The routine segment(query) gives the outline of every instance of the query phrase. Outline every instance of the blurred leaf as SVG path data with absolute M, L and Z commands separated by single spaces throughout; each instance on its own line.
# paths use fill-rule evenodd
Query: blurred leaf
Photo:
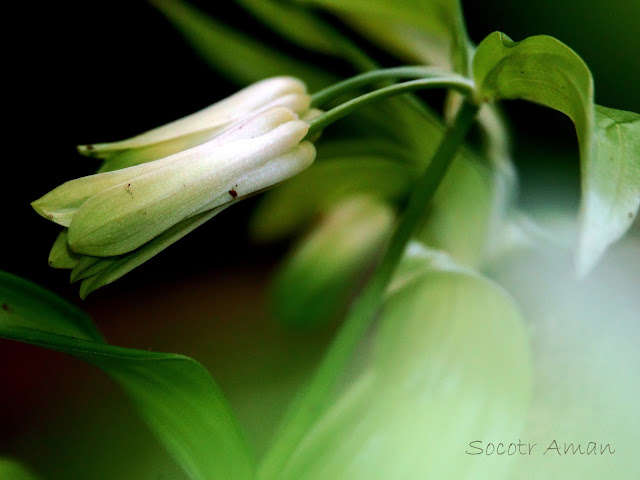
M 329 9 L 346 16 L 347 20 L 359 27 L 373 40 L 404 56 L 411 51 L 416 52 L 413 60 L 430 60 L 430 63 L 439 58 L 444 59 L 459 73 L 466 74 L 468 70 L 469 42 L 466 32 L 459 0 L 295 0 L 299 3 L 317 6 Z M 423 54 L 429 58 L 422 58 Z
M 0 311 L 0 329 L 9 326 L 18 326 L 25 329 L 45 331 L 60 336 L 94 341 L 100 343 L 105 341 L 87 314 L 54 294 L 22 278 L 0 271 L 0 303 L 2 307 Z
M 471 441 L 516 438 L 527 416 L 533 377 L 527 333 L 521 316 L 508 295 L 493 283 L 475 274 L 447 267 L 443 270 L 425 268 L 425 272 L 395 290 L 391 295 L 383 312 L 376 341 L 372 365 L 343 397 L 327 412 L 299 445 L 279 479 L 317 480 L 330 478 L 356 480 L 421 479 L 508 479 L 511 463 L 507 457 L 499 461 L 464 454 Z
M 5 459 L 0 459 L 0 480 L 37 480 L 38 478 L 33 474 L 17 462 L 11 460 Z
M 128 394 L 151 429 L 192 479 L 215 480 L 222 478 L 249 479 L 253 476 L 253 460 L 235 418 L 220 389 L 205 369 L 193 359 L 180 355 L 151 352 L 106 345 L 86 314 L 47 291 L 27 281 L 0 271 L 0 337 L 19 341 L 69 354 L 97 366 L 114 379 Z
M 449 170 L 435 194 L 429 207 L 424 226 L 416 236 L 432 248 L 445 250 L 460 263 L 476 267 L 481 265 L 487 250 L 487 244 L 493 229 L 498 225 L 492 225 L 491 218 L 496 202 L 501 200 L 495 197 L 494 187 L 496 178 L 487 166 L 459 155 L 452 164 Z
M 402 258 L 395 271 L 393 277 L 388 286 L 387 293 L 392 294 L 414 281 L 433 271 L 445 271 L 466 273 L 472 275 L 477 274 L 475 270 L 457 263 L 450 255 L 443 251 L 431 248 L 417 240 L 412 240 L 407 246 Z
M 312 92 L 337 81 L 333 76 L 320 69 L 291 58 L 257 40 L 252 39 L 237 31 L 215 20 L 182 0 L 150 0 L 185 37 L 197 52 L 209 63 L 230 79 L 240 84 L 249 84 L 267 77 L 282 75 L 296 76 L 303 80 Z
M 593 101 L 593 83 L 590 71 L 579 56 L 568 47 L 554 38 L 546 36 L 530 37 L 520 42 L 514 42 L 502 33 L 496 32 L 487 37 L 478 48 L 473 62 L 474 76 L 481 97 L 485 99 L 523 99 L 544 105 L 564 113 L 571 118 L 576 128 L 580 147 L 582 178 L 581 234 L 577 258 L 578 271 L 583 274 L 590 270 L 609 245 L 621 237 L 630 225 L 637 211 L 640 200 L 640 149 L 637 139 L 638 115 L 607 109 L 595 108 Z
M 590 252 L 600 253 L 609 245 L 622 237 L 632 224 L 637 214 L 640 203 L 640 114 L 596 106 L 595 113 L 595 150 L 598 160 L 591 163 L 584 179 L 585 190 L 590 193 L 584 200 L 583 217 L 586 222 L 583 226 L 583 254 Z
M 277 320 L 288 326 L 299 327 L 315 327 L 330 320 L 345 307 L 349 299 L 354 293 L 356 282 L 365 269 L 382 250 L 384 244 L 391 232 L 394 216 L 390 207 L 384 203 L 365 196 L 349 197 L 334 206 L 289 255 L 274 277 L 272 291 L 272 306 Z
M 310 11 L 291 3 L 286 4 L 277 0 L 235 0 L 242 6 L 274 30 L 293 43 L 318 52 L 340 57 L 345 46 L 345 38 L 332 28 L 319 19 Z
M 412 170 L 405 165 L 379 156 L 353 155 L 316 161 L 310 168 L 273 190 L 267 193 L 254 213 L 250 227 L 254 237 L 262 241 L 272 241 L 297 232 L 310 224 L 319 213 L 343 199 L 359 193 L 369 194 L 384 200 L 396 200 L 404 196 L 410 187 L 413 177 Z

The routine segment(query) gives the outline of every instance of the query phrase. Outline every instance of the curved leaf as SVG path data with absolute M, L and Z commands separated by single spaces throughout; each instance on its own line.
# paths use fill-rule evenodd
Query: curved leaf
M 308 10 L 292 4 L 285 4 L 277 0 L 235 0 L 248 11 L 252 13 L 270 27 L 292 42 L 303 46 L 309 49 L 330 55 L 341 56 L 346 45 L 343 37 L 333 29 L 317 18 Z
M 312 91 L 333 83 L 337 80 L 322 70 L 291 58 L 257 40 L 252 39 L 237 31 L 213 19 L 189 4 L 180 0 L 150 0 L 185 37 L 197 52 L 206 60 L 230 79 L 240 84 L 249 84 L 267 77 L 282 75 L 296 76 L 303 80 Z
M 382 247 L 390 234 L 394 218 L 393 210 L 384 203 L 367 196 L 349 197 L 334 206 L 289 255 L 280 267 L 273 280 L 272 291 L 272 308 L 278 321 L 286 325 L 296 327 L 312 327 L 320 325 L 333 318 L 340 310 L 345 308 L 350 297 L 354 295 L 357 281 L 362 275 L 367 266 L 372 263 L 377 254 L 381 254 Z
M 391 295 L 383 312 L 375 344 L 372 364 L 346 394 L 327 412 L 299 445 L 279 480 L 317 480 L 330 478 L 356 480 L 419 479 L 509 479 L 510 461 L 504 457 L 500 462 L 464 454 L 471 441 L 516 438 L 527 416 L 533 378 L 527 332 L 521 316 L 508 295 L 493 283 L 475 274 L 447 266 L 441 271 L 442 262 L 437 261 L 407 282 L 402 283 Z
M 37 477 L 20 464 L 14 461 L 6 459 L 0 459 L 0 480 L 37 480 Z
M 27 281 L 0 271 L 0 337 L 23 342 L 69 354 L 96 366 L 114 379 L 129 395 L 148 425 L 191 478 L 201 480 L 216 480 L 221 478 L 252 479 L 254 467 L 253 460 L 235 418 L 220 389 L 205 369 L 193 359 L 180 355 L 153 352 L 117 347 L 106 344 L 85 314 L 49 292 Z
M 583 274 L 590 270 L 609 245 L 619 239 L 630 226 L 640 203 L 640 148 L 638 142 L 638 115 L 594 106 L 593 81 L 589 69 L 575 52 L 556 39 L 546 36 L 530 37 L 520 42 L 514 42 L 502 33 L 496 32 L 487 37 L 479 46 L 473 61 L 473 72 L 480 96 L 486 100 L 499 99 L 522 99 L 541 104 L 566 114 L 574 122 L 580 146 L 582 177 L 581 231 L 577 257 L 578 271 Z

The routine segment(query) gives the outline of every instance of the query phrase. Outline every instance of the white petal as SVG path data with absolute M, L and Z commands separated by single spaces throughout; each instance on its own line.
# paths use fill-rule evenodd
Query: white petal
M 272 107 L 254 116 L 210 141 L 191 150 L 186 150 L 162 159 L 119 170 L 82 177 L 67 182 L 32 203 L 33 208 L 42 216 L 65 227 L 69 226 L 73 217 L 82 204 L 91 197 L 114 186 L 129 182 L 134 179 L 176 161 L 209 151 L 212 147 L 239 140 L 248 139 L 266 134 L 278 126 L 297 119 L 297 115 L 284 107 Z
M 204 109 L 175 121 L 151 130 L 123 141 L 83 146 L 78 147 L 80 154 L 104 158 L 116 151 L 146 146 L 203 131 L 210 131 L 212 136 L 240 120 L 244 117 L 269 105 L 279 104 L 278 99 L 284 96 L 286 102 L 291 103 L 290 95 L 297 97 L 295 101 L 297 105 L 303 105 L 307 98 L 305 85 L 300 80 L 290 77 L 274 77 L 256 83 Z
M 262 191 L 296 175 L 310 166 L 314 161 L 316 154 L 315 146 L 311 142 L 305 141 L 286 153 L 270 160 L 236 179 L 234 184 L 229 185 L 229 190 L 223 193 L 202 207 L 196 214 L 210 210 L 233 198 L 241 198 Z
M 69 228 L 69 244 L 74 251 L 88 255 L 107 256 L 124 254 L 145 243 L 180 221 L 193 215 L 203 207 L 219 197 L 220 205 L 235 198 L 225 193 L 249 172 L 294 148 L 304 137 L 308 130 L 308 124 L 298 119 L 280 125 L 268 133 L 252 139 L 238 140 L 220 145 L 211 142 L 184 152 L 178 158 L 155 170 L 115 186 L 88 199 L 75 214 Z M 274 178 L 274 183 L 286 178 Z

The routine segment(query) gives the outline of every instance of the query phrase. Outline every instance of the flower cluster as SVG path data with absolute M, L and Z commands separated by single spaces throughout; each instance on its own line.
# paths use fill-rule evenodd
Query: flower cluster
M 309 113 L 309 98 L 302 83 L 293 78 L 279 77 L 255 84 L 238 93 L 195 114 L 121 142 L 80 147 L 81 152 L 105 159 L 104 172 L 68 181 L 31 204 L 39 214 L 65 228 L 51 250 L 49 264 L 56 268 L 71 268 L 71 281 L 82 280 L 80 293 L 83 298 L 92 291 L 115 280 L 147 260 L 232 204 L 287 179 L 308 167 L 315 158 L 315 147 L 305 139 L 310 125 L 299 117 Z

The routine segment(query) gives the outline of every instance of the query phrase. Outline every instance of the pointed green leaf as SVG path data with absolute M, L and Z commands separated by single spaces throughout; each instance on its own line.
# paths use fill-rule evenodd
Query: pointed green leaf
M 345 47 L 345 39 L 332 28 L 313 15 L 311 11 L 292 4 L 285 4 L 278 0 L 237 0 L 244 8 L 281 35 L 296 44 L 318 52 L 336 56 L 341 56 Z
M 345 307 L 349 299 L 354 293 L 356 282 L 365 270 L 382 251 L 382 247 L 391 232 L 394 216 L 390 206 L 367 196 L 357 196 L 348 198 L 334 206 L 289 255 L 274 277 L 271 295 L 273 310 L 277 320 L 288 326 L 297 327 L 317 326 L 331 319 Z
M 20 464 L 14 461 L 6 459 L 0 459 L 0 480 L 37 480 L 37 477 Z
M 47 291 L 27 281 L 0 271 L 0 337 L 23 342 L 66 353 L 96 366 L 113 378 L 129 395 L 148 425 L 191 478 L 201 480 L 217 480 L 223 478 L 246 480 L 253 478 L 253 461 L 237 422 L 220 389 L 208 373 L 199 363 L 186 356 L 115 347 L 104 343 L 86 314 Z
M 18 327 L 31 330 L 39 330 L 62 336 L 94 341 L 100 343 L 104 340 L 87 314 L 54 294 L 22 278 L 0 271 L 0 303 L 2 307 L 0 311 L 0 328 L 11 327 Z
M 487 37 L 478 47 L 473 63 L 474 76 L 480 97 L 486 100 L 499 99 L 523 99 L 555 109 L 567 115 L 575 125 L 580 147 L 582 178 L 581 230 L 577 259 L 578 271 L 583 274 L 590 270 L 609 245 L 620 238 L 628 228 L 636 214 L 640 200 L 639 149 L 637 140 L 638 122 L 635 114 L 596 107 L 593 102 L 593 83 L 590 71 L 579 56 L 567 46 L 552 37 L 544 36 L 530 37 L 520 42 L 514 42 L 502 33 L 496 32 Z
M 423 479 L 509 479 L 510 459 L 506 457 L 497 462 L 490 458 L 465 455 L 471 441 L 517 438 L 527 415 L 533 378 L 527 332 L 522 317 L 508 295 L 496 285 L 476 274 L 447 267 L 443 270 L 434 269 L 418 275 L 395 290 L 390 297 L 383 312 L 370 366 L 349 391 L 332 406 L 295 450 L 285 470 L 278 478 L 284 480 L 342 478 L 353 480 L 387 480 L 391 478 Z
M 241 84 L 248 84 L 270 76 L 287 75 L 296 76 L 304 81 L 312 91 L 334 83 L 335 79 L 322 70 L 291 58 L 257 40 L 252 39 L 237 31 L 211 18 L 186 2 L 179 0 L 151 0 L 154 5 L 167 17 L 201 56 L 230 79 Z

